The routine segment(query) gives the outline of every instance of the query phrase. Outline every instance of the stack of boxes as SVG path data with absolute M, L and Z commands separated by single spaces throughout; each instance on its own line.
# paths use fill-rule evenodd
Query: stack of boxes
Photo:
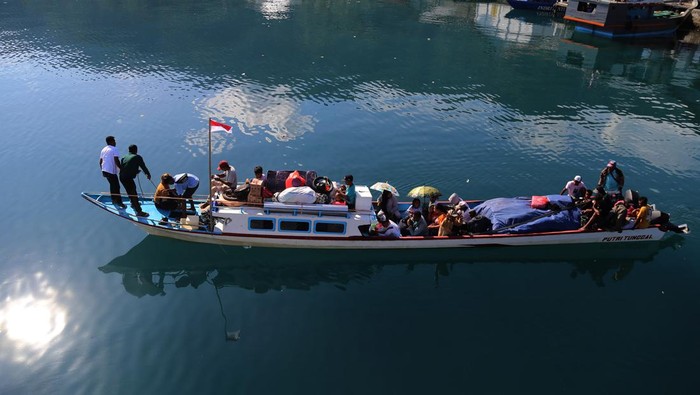
M 258 204 L 262 205 L 263 201 L 262 194 L 262 180 L 257 179 L 253 179 L 250 183 L 250 190 L 248 196 L 247 202 L 251 204 Z

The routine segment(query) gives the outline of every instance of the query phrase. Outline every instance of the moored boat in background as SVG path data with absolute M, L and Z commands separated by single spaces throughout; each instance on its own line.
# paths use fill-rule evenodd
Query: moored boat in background
M 553 7 L 557 0 L 508 0 L 508 4 L 515 9 L 531 10 L 542 11 L 552 11 Z
M 690 16 L 692 10 L 697 7 L 697 0 L 674 1 L 658 1 L 646 0 L 634 1 L 612 0 L 569 0 L 566 9 L 564 19 L 575 23 L 577 31 L 613 38 L 649 37 L 670 35 L 675 33 L 683 22 Z

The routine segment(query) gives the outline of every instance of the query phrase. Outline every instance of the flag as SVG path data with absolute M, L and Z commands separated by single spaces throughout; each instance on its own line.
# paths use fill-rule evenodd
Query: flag
M 227 133 L 232 133 L 232 127 L 229 125 L 223 124 L 210 119 L 209 124 L 211 133 L 212 132 L 218 132 L 223 131 Z

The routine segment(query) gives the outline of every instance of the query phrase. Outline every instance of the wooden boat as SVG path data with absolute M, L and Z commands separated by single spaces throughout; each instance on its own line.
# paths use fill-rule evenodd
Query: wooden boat
M 671 35 L 675 33 L 680 26 L 697 6 L 697 0 L 666 1 L 643 0 L 637 1 L 611 0 L 569 0 L 564 19 L 575 23 L 577 31 L 613 38 L 647 37 Z
M 553 7 L 557 0 L 508 0 L 508 4 L 515 9 L 531 10 L 542 11 L 552 11 Z
M 567 244 L 594 243 L 622 243 L 660 240 L 667 234 L 666 227 L 657 225 L 644 229 L 618 231 L 580 231 L 577 226 L 564 230 L 515 233 L 512 227 L 505 227 L 496 231 L 448 236 L 410 236 L 392 239 L 369 235 L 367 231 L 372 224 L 378 222 L 369 187 L 356 185 L 357 198 L 356 209 L 351 211 L 345 205 L 282 203 L 268 199 L 259 203 L 241 202 L 231 206 L 213 206 L 207 213 L 193 212 L 181 221 L 169 219 L 166 214 L 155 207 L 150 197 L 141 198 L 142 210 L 149 213 L 149 217 L 138 217 L 134 214 L 113 204 L 108 193 L 82 193 L 83 198 L 104 210 L 134 224 L 149 234 L 193 242 L 224 245 L 289 248 L 330 249 L 420 249 Z M 469 201 L 470 207 L 478 207 L 481 201 Z M 688 233 L 687 226 L 681 225 L 681 232 Z M 406 209 L 409 203 L 401 203 L 400 208 Z M 205 203 L 204 199 L 195 203 Z M 569 210 L 579 210 L 573 207 Z

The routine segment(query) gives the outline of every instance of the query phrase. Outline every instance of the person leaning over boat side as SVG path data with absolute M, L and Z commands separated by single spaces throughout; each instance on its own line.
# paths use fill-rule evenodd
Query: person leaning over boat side
M 163 210 L 175 210 L 185 202 L 177 197 L 177 193 L 172 188 L 175 182 L 173 177 L 168 173 L 164 173 L 161 177 L 161 181 L 157 187 L 153 200 L 156 207 Z
M 224 172 L 222 173 L 212 175 L 212 188 L 211 192 L 213 196 L 216 193 L 220 193 L 222 194 L 228 191 L 234 190 L 237 186 L 237 176 L 236 169 L 232 166 L 225 160 L 220 161 L 217 169 Z
M 610 160 L 606 166 L 601 172 L 597 187 L 603 187 L 606 193 L 614 195 L 620 195 L 624 186 L 624 173 L 618 168 L 615 160 Z
M 192 211 L 196 210 L 194 205 L 193 196 L 197 189 L 199 185 L 199 178 L 192 174 L 188 173 L 181 173 L 174 176 L 175 182 L 175 188 L 178 195 L 184 199 L 188 199 Z
M 103 177 L 107 179 L 110 186 L 110 192 L 113 203 L 123 209 L 127 207 L 123 203 L 120 191 L 120 185 L 118 175 L 121 165 L 119 161 L 119 152 L 116 146 L 116 141 L 114 136 L 106 136 L 106 146 L 101 150 L 99 162 Z
M 139 201 L 138 194 L 134 180 L 141 168 L 146 175 L 147 179 L 151 179 L 150 173 L 146 166 L 142 157 L 137 153 L 138 149 L 136 145 L 133 144 L 128 147 L 129 153 L 121 159 L 121 170 L 119 178 L 126 191 L 136 215 L 140 217 L 148 217 L 149 214 L 142 211 Z
M 564 188 L 561 190 L 560 195 L 564 195 L 565 191 L 571 198 L 575 200 L 583 198 L 587 188 L 583 182 L 580 175 L 576 175 L 573 180 L 567 182 Z
M 344 177 L 344 182 L 346 186 L 345 195 L 345 199 L 349 210 L 354 210 L 356 202 L 356 192 L 354 182 L 353 184 L 354 179 L 352 175 L 349 174 Z

